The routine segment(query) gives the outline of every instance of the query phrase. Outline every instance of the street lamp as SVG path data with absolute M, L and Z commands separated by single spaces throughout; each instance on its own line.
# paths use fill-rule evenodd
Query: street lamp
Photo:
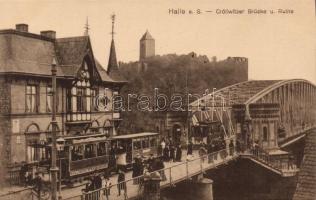
M 61 172 L 62 174 L 61 165 L 61 153 L 64 149 L 65 144 L 65 140 L 61 137 L 60 137 L 56 140 L 57 146 L 57 150 L 59 154 L 59 188 L 58 186 L 59 199 L 63 198 L 61 196 Z
M 55 57 L 53 55 L 52 65 L 51 63 L 52 70 L 51 68 L 52 76 L 52 94 L 53 98 L 52 105 L 53 103 L 52 110 L 52 123 L 51 121 L 52 127 L 52 152 L 51 167 L 50 171 L 51 171 L 52 182 L 51 184 L 52 196 L 52 200 L 57 200 L 57 175 L 58 169 L 56 165 L 56 153 L 57 149 L 56 138 L 56 129 L 57 125 L 56 116 L 56 77 L 57 72 L 56 65 L 57 65 Z

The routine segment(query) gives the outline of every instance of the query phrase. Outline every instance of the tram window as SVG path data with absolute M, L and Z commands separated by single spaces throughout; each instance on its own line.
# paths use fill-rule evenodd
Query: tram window
M 144 149 L 145 148 L 149 148 L 149 138 L 144 138 L 142 141 L 142 148 Z
M 106 155 L 106 143 L 105 142 L 101 142 L 98 144 L 97 151 L 97 155 L 100 156 Z
M 151 147 L 155 147 L 157 144 L 156 138 L 155 137 L 151 137 L 150 140 L 150 145 Z
M 85 150 L 84 152 L 85 158 L 92 158 L 96 156 L 95 151 L 94 144 L 86 144 L 85 146 Z
M 72 161 L 82 160 L 83 158 L 83 146 L 81 145 L 79 146 L 73 146 L 72 151 Z
M 134 150 L 138 150 L 141 149 L 141 141 L 137 140 L 134 140 L 133 142 L 133 146 Z

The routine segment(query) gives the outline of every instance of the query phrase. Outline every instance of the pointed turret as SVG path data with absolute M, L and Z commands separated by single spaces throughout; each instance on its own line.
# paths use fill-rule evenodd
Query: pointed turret
M 110 77 L 115 81 L 120 82 L 126 82 L 126 81 L 121 75 L 119 71 L 118 63 L 117 62 L 115 46 L 114 39 L 114 26 L 115 16 L 114 13 L 111 17 L 112 21 L 112 29 L 111 33 L 112 37 L 110 50 L 110 54 L 109 56 L 107 72 Z
M 114 70 L 118 70 L 118 65 L 116 55 L 116 53 L 114 40 L 113 38 L 111 42 L 110 53 L 108 63 L 108 71 L 109 73 Z

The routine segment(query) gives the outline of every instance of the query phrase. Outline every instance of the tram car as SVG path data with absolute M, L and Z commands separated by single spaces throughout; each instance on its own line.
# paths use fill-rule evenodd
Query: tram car
M 116 163 L 116 167 L 121 167 L 128 170 L 131 167 L 135 157 L 140 156 L 145 159 L 151 155 L 157 156 L 157 150 L 159 137 L 159 133 L 152 133 L 146 132 L 142 133 L 114 136 L 109 138 L 105 137 L 81 138 L 83 139 L 73 138 L 74 139 L 65 138 L 63 149 L 59 151 L 57 163 L 61 169 L 61 178 L 64 183 L 71 183 L 77 181 L 81 181 L 86 177 L 91 175 L 91 174 L 104 172 L 109 168 L 110 154 L 111 148 L 115 148 Z
M 73 140 L 66 139 L 64 147 L 62 151 L 59 151 L 59 155 L 57 161 L 57 163 L 61 169 L 61 177 L 62 181 L 67 182 L 81 181 L 86 177 L 94 173 L 103 171 L 108 168 L 110 140 L 106 137 L 93 137 L 95 138 L 71 139 Z
M 157 158 L 158 149 L 159 133 L 143 132 L 145 133 L 141 133 L 125 135 L 114 136 L 111 141 L 111 145 L 117 147 L 116 161 L 117 167 L 119 167 L 125 169 L 129 169 L 131 168 L 134 161 L 134 158 L 138 157 L 142 157 L 145 160 L 149 158 L 151 154 L 152 155 Z

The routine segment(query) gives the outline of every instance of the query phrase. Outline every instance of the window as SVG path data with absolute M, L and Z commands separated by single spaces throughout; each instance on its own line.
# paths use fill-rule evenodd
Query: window
M 48 86 L 47 88 L 46 103 L 46 111 L 48 112 L 52 112 L 53 96 L 52 91 L 52 87 Z
M 37 101 L 37 86 L 33 85 L 27 85 L 26 88 L 26 112 L 33 113 L 38 111 L 37 106 L 38 108 Z
M 141 149 L 141 141 L 140 140 L 136 140 L 133 142 L 133 146 L 134 150 L 138 150 Z
M 95 150 L 95 145 L 93 144 L 86 144 L 85 146 L 84 157 L 87 158 L 91 158 L 96 157 Z
M 97 98 L 98 94 L 98 90 L 96 89 L 91 89 L 91 110 L 94 111 L 98 111 Z
M 157 146 L 157 141 L 155 137 L 151 137 L 150 140 L 150 146 L 153 147 Z
M 71 96 L 71 91 L 72 90 L 68 89 L 66 91 L 66 97 L 67 95 L 66 102 L 66 111 L 69 112 L 73 109 L 70 108 L 72 108 L 71 99 L 72 94 Z
M 263 141 L 268 141 L 268 131 L 267 127 L 263 127 Z
M 72 152 L 71 157 L 72 155 L 72 161 L 82 160 L 83 158 L 83 146 L 81 145 L 75 145 L 77 146 L 73 146 Z
M 84 104 L 84 88 L 77 88 L 77 111 L 80 112 L 85 111 Z
M 143 149 L 148 148 L 149 148 L 149 139 L 148 138 L 144 138 L 142 141 L 142 147 Z
M 107 146 L 105 142 L 100 142 L 98 145 L 97 152 L 97 156 L 101 156 L 106 155 L 107 151 L 106 153 L 106 146 Z

